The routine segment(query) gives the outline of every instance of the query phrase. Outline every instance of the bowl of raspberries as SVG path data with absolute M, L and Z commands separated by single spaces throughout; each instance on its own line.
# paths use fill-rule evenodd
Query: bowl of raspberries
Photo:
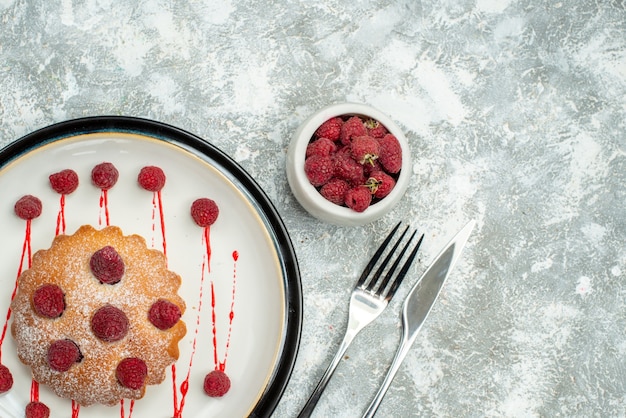
M 374 221 L 389 212 L 399 201 L 405 192 L 409 182 L 411 170 L 411 160 L 408 142 L 400 128 L 384 113 L 368 105 L 355 103 L 338 103 L 323 108 L 312 115 L 297 129 L 290 143 L 287 156 L 287 178 L 293 193 L 300 204 L 313 216 L 323 221 L 342 226 L 358 226 Z

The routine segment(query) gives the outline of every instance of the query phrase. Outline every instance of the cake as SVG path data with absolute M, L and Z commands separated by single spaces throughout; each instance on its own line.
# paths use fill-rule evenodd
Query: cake
M 72 235 L 57 235 L 49 249 L 36 252 L 32 258 L 32 266 L 21 274 L 18 280 L 18 289 L 11 306 L 14 315 L 11 330 L 16 343 L 18 357 L 25 364 L 31 367 L 33 378 L 41 384 L 46 385 L 60 397 L 71 399 L 84 406 L 95 404 L 114 405 L 122 399 L 138 399 L 143 397 L 147 386 L 161 383 L 165 378 L 166 369 L 179 358 L 179 342 L 186 333 L 185 323 L 180 319 L 185 309 L 185 303 L 177 293 L 182 278 L 167 268 L 166 259 L 162 252 L 147 247 L 144 239 L 137 235 L 124 236 L 120 228 L 113 226 L 97 229 L 87 225 L 81 227 Z

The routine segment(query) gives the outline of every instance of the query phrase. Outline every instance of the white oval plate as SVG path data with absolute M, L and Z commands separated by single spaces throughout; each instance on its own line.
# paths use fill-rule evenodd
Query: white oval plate
M 180 417 L 239 416 L 269 416 L 281 397 L 292 370 L 299 343 L 302 315 L 300 278 L 296 259 L 290 239 L 276 210 L 259 186 L 240 166 L 211 144 L 175 127 L 143 119 L 123 117 L 96 117 L 68 121 L 34 132 L 0 150 L 0 220 L 2 235 L 0 258 L 0 322 L 4 323 L 22 257 L 26 235 L 26 222 L 14 214 L 13 206 L 22 195 L 31 194 L 43 201 L 43 214 L 32 221 L 30 229 L 32 252 L 49 247 L 57 231 L 57 218 L 61 209 L 60 195 L 50 188 L 48 175 L 70 167 L 79 174 L 80 185 L 65 201 L 66 234 L 71 234 L 84 223 L 100 228 L 106 225 L 105 208 L 100 206 L 101 191 L 91 183 L 90 172 L 96 164 L 106 161 L 113 163 L 120 172 L 118 183 L 108 191 L 109 224 L 121 227 L 125 235 L 138 234 L 145 238 L 147 245 L 162 250 L 164 236 L 169 268 L 183 277 L 180 293 L 188 305 L 183 318 L 187 325 L 187 334 L 180 344 L 181 355 L 176 364 L 176 380 L 169 369 L 163 384 L 148 387 L 144 398 L 133 403 L 127 400 L 115 407 L 93 406 L 80 408 L 76 417 L 174 417 L 174 384 L 179 408 L 181 401 L 180 387 L 189 371 L 189 388 Z M 0 416 L 22 417 L 25 406 L 30 400 L 31 370 L 17 359 L 9 321 L 7 334 L 0 347 L 1 362 L 11 370 L 15 383 L 11 390 L 0 397 Z M 200 197 L 212 198 L 220 207 L 220 215 L 209 231 L 211 254 L 208 261 L 203 231 L 190 217 L 191 202 Z M 162 193 L 164 235 L 160 224 L 157 194 L 143 190 L 137 183 L 138 170 L 147 165 L 156 165 L 163 169 L 168 179 Z M 203 377 L 215 367 L 215 346 L 219 363 L 226 361 L 225 370 L 233 385 L 223 398 L 211 398 L 203 393 Z M 40 400 L 51 408 L 51 417 L 72 417 L 72 401 L 57 398 L 45 385 L 40 386 Z M 212 307 L 211 284 L 215 292 L 215 308 Z M 28 253 L 26 249 L 23 269 L 27 269 Z M 217 339 L 213 339 L 213 312 Z M 230 326 L 231 304 L 234 315 Z

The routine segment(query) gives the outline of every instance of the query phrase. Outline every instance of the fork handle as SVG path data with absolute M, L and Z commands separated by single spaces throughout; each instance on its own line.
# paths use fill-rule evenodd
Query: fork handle
M 372 418 L 376 412 L 396 374 L 400 366 L 408 352 L 411 346 L 412 341 L 403 334 L 402 340 L 397 350 L 393 360 L 388 370 L 384 380 L 379 389 L 376 395 L 370 404 L 366 412 L 364 413 L 363 418 Z
M 334 357 L 305 405 L 298 416 L 298 418 L 306 418 L 310 417 L 335 370 L 352 341 L 358 332 L 347 332 L 344 336 L 343 340 L 338 349 Z

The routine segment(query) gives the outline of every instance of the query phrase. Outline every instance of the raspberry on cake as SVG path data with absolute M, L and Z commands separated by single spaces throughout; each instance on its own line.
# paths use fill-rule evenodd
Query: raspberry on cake
M 95 312 L 91 319 L 91 328 L 95 336 L 101 340 L 107 342 L 112 342 L 119 341 L 127 335 L 129 326 L 129 320 L 122 310 L 110 305 L 104 305 Z
M 78 346 L 72 341 L 68 339 L 63 339 L 52 342 L 49 347 L 47 353 L 47 361 L 51 369 L 60 372 L 67 372 L 73 364 L 81 361 L 83 357 Z
M 96 251 L 91 257 L 89 264 L 92 272 L 97 279 L 102 283 L 111 285 L 119 282 L 124 274 L 125 267 L 123 261 L 113 246 L 108 245 Z
M 119 383 L 124 387 L 131 389 L 139 389 L 143 386 L 148 373 L 147 366 L 145 362 L 139 358 L 131 357 L 133 358 L 126 358 L 119 363 L 116 369 L 116 377 Z
M 49 284 L 44 284 L 37 289 L 33 294 L 33 308 L 38 315 L 49 318 L 56 318 L 62 315 L 65 308 L 64 295 L 62 289 L 55 285 Z
M 162 330 L 167 330 L 177 323 L 181 316 L 181 312 L 179 307 L 173 303 L 166 300 L 160 299 L 153 304 L 150 309 L 148 315 L 149 321 L 156 327 Z
M 165 378 L 166 369 L 179 358 L 179 342 L 186 333 L 186 325 L 180 318 L 185 309 L 185 303 L 177 293 L 181 283 L 181 277 L 167 269 L 165 256 L 162 252 L 147 247 L 144 239 L 137 235 L 123 235 L 120 228 L 111 226 L 98 230 L 90 226 L 82 226 L 72 235 L 57 235 L 49 249 L 36 252 L 32 258 L 32 266 L 18 277 L 18 290 L 10 306 L 14 314 L 11 330 L 16 343 L 18 357 L 25 364 L 31 367 L 33 378 L 41 384 L 46 385 L 60 397 L 71 399 L 82 405 L 100 404 L 115 405 L 122 399 L 138 399 L 143 397 L 147 386 L 161 383 Z M 179 315 L 164 314 L 167 329 L 149 320 L 149 313 L 159 300 L 176 306 Z M 110 248 L 104 257 L 97 256 L 103 248 Z

